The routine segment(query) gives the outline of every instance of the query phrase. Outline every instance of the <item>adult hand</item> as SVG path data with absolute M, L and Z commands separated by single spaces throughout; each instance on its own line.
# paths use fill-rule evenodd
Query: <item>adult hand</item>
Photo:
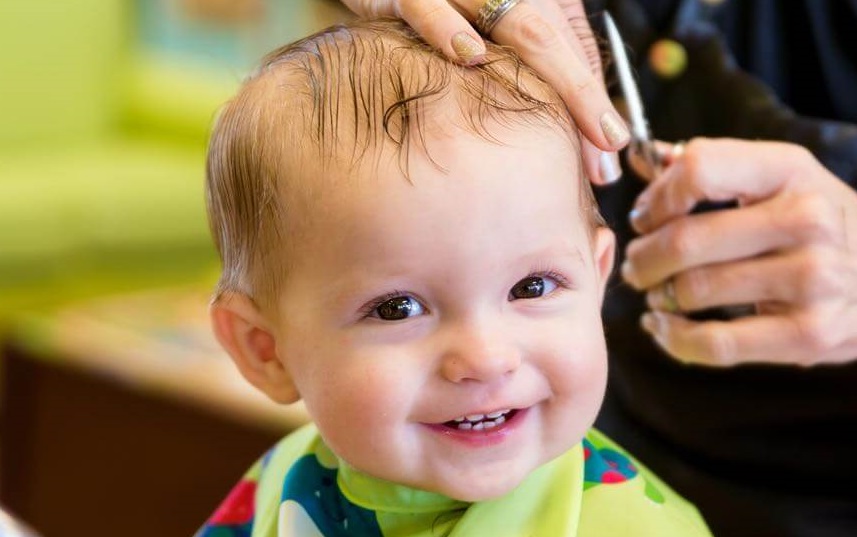
M 527 0 L 517 4 L 502 17 L 490 34 L 496 42 L 513 47 L 524 61 L 558 92 L 584 137 L 582 150 L 585 170 L 594 183 L 600 184 L 617 180 L 621 172 L 615 152 L 625 146 L 629 139 L 628 129 L 610 101 L 603 83 L 599 51 L 585 14 L 582 0 Z M 364 16 L 390 16 L 402 18 L 430 43 L 452 60 L 471 65 L 484 61 L 485 44 L 472 24 L 485 0 L 341 0 L 354 12 Z
M 841 363 L 857 359 L 857 193 L 823 167 L 807 150 L 792 144 L 721 139 L 695 139 L 667 166 L 665 171 L 640 195 L 631 214 L 632 225 L 642 235 L 628 244 L 622 277 L 637 289 L 648 290 L 647 299 L 652 310 L 641 318 L 642 325 L 667 352 L 679 360 L 717 366 L 754 362 L 808 365 Z M 725 321 L 694 321 L 677 313 L 709 308 L 755 302 L 758 314 Z M 736 209 L 689 214 L 694 205 L 701 201 L 739 201 Z M 632 158 L 632 165 L 644 175 L 648 175 L 641 158 Z

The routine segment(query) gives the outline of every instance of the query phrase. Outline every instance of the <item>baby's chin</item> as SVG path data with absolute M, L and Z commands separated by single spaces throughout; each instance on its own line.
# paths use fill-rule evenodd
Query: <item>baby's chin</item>
M 457 472 L 449 467 L 433 475 L 434 480 L 430 483 L 412 484 L 411 486 L 444 495 L 453 499 L 471 503 L 492 500 L 507 495 L 523 484 L 529 477 L 567 452 L 580 442 L 582 436 L 562 448 L 557 444 L 555 453 L 543 452 L 528 460 L 527 457 L 517 461 L 501 461 L 493 468 L 482 468 L 473 472 Z
M 519 469 L 511 469 L 505 472 L 497 472 L 493 475 L 482 474 L 478 475 L 462 475 L 449 478 L 449 476 L 438 476 L 442 479 L 423 486 L 417 485 L 418 488 L 423 488 L 459 501 L 471 503 L 492 500 L 506 495 L 520 486 L 538 468 L 523 468 Z

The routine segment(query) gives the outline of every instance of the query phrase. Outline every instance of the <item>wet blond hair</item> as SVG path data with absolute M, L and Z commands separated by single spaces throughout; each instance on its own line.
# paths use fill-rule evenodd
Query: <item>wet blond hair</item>
M 495 125 L 548 125 L 568 134 L 572 149 L 580 148 L 577 131 L 560 98 L 510 50 L 488 43 L 488 62 L 474 68 L 451 63 L 399 20 L 379 19 L 332 27 L 269 53 L 242 86 L 236 97 L 223 107 L 212 131 L 207 160 L 206 198 L 210 227 L 223 266 L 214 299 L 229 291 L 245 294 L 262 307 L 272 306 L 289 264 L 283 246 L 296 237 L 285 225 L 285 216 L 296 213 L 301 200 L 319 203 L 318 195 L 294 196 L 295 191 L 311 192 L 328 168 L 352 169 L 368 158 L 378 159 L 382 149 L 392 146 L 397 153 L 401 170 L 407 178 L 407 161 L 414 143 L 430 157 L 425 142 L 425 107 L 450 95 L 457 102 L 464 128 L 498 144 Z M 603 224 L 587 178 L 580 167 L 580 207 L 591 229 Z

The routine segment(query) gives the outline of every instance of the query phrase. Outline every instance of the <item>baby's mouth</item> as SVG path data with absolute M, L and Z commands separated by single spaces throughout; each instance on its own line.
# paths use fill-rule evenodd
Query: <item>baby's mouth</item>
M 517 411 L 516 409 L 506 409 L 484 414 L 478 414 L 462 416 L 446 422 L 445 421 L 444 426 L 460 430 L 469 430 L 478 431 L 491 429 L 500 425 L 514 416 Z

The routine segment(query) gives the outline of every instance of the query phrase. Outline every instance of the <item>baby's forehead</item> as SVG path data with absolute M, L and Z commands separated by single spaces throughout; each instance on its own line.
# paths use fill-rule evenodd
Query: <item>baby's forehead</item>
M 443 168 L 443 151 L 432 150 L 446 141 L 476 135 L 491 144 L 503 145 L 545 130 L 570 142 L 566 146 L 572 156 L 580 157 L 577 133 L 558 95 L 509 51 L 489 45 L 488 65 L 474 68 L 454 64 L 420 40 L 412 30 L 399 23 L 379 21 L 358 23 L 320 33 L 271 53 L 243 90 L 243 99 L 259 119 L 254 136 L 285 198 L 302 198 L 300 205 L 319 198 L 319 193 L 338 177 L 353 178 L 358 170 L 377 168 L 381 163 L 394 161 L 405 180 L 409 180 L 409 164 L 415 158 L 427 157 Z M 532 159 L 550 158 L 535 148 Z
M 323 168 L 315 161 L 307 161 L 301 173 L 282 183 L 281 193 L 283 204 L 291 209 L 285 213 L 285 227 L 293 231 L 310 227 L 321 220 L 338 219 L 342 229 L 346 229 L 365 216 L 366 211 L 374 213 L 373 207 L 403 202 L 395 193 L 407 190 L 408 205 L 445 204 L 443 200 L 465 196 L 478 205 L 485 199 L 485 190 L 467 189 L 475 180 L 493 192 L 508 191 L 508 175 L 531 177 L 531 188 L 539 190 L 549 189 L 568 202 L 561 212 L 573 213 L 578 210 L 583 192 L 579 154 L 564 133 L 542 126 L 508 129 L 497 126 L 490 131 L 496 138 L 491 139 L 463 130 L 456 134 L 450 134 L 456 129 L 447 125 L 441 135 L 429 130 L 424 140 L 425 148 L 412 148 L 406 170 L 401 167 L 391 144 L 385 144 L 385 149 L 374 149 L 372 153 L 384 151 L 384 158 L 365 157 L 355 166 L 346 160 Z M 514 155 L 514 160 L 504 160 L 505 155 Z M 556 180 L 544 182 L 546 176 Z
M 314 248 L 317 243 L 350 245 L 355 237 L 376 236 L 389 255 L 410 249 L 412 244 L 436 244 L 438 226 L 447 221 L 457 221 L 462 227 L 487 226 L 501 213 L 506 226 L 528 228 L 534 215 L 562 222 L 586 223 L 586 218 L 579 222 L 581 187 L 578 164 L 566 149 L 567 143 L 558 137 L 551 144 L 544 133 L 529 139 L 527 144 L 505 145 L 491 142 L 472 134 L 444 141 L 428 140 L 428 145 L 436 157 L 434 163 L 425 155 L 413 157 L 408 178 L 393 160 L 372 163 L 366 158 L 356 171 L 349 168 L 331 168 L 324 180 L 315 181 L 311 172 L 302 176 L 302 180 L 283 192 L 285 243 L 286 254 L 293 259 L 301 259 L 303 248 Z M 410 229 L 417 232 L 405 240 L 399 228 L 414 219 L 421 215 L 426 226 Z M 553 201 L 527 212 L 522 207 L 531 207 L 534 199 L 544 200 L 546 196 Z M 465 247 L 467 243 L 455 242 L 454 250 Z M 498 239 L 505 236 L 498 226 L 495 232 Z M 383 242 L 391 236 L 404 240 Z M 432 215 L 438 225 L 424 215 Z

